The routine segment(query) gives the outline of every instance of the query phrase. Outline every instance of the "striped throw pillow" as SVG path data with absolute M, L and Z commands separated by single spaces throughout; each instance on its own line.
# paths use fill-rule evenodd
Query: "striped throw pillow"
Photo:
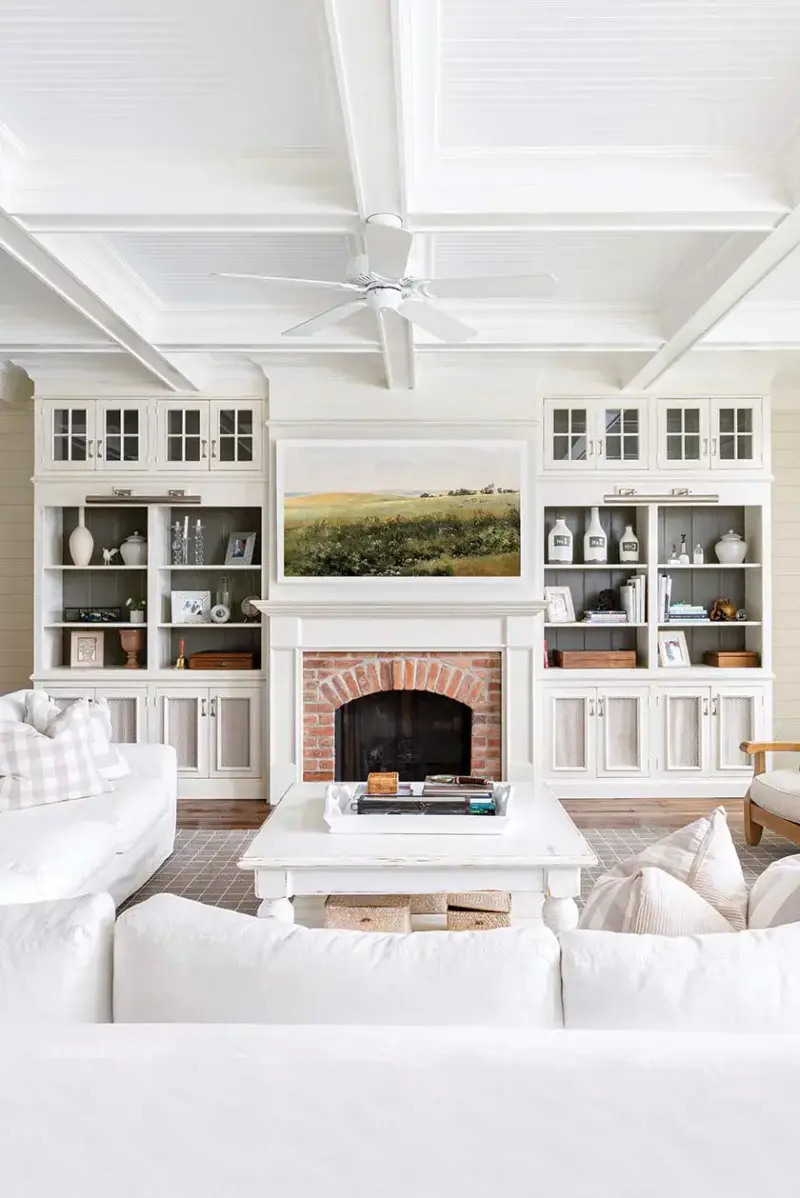
M 604 876 L 595 884 L 582 913 L 579 928 L 588 930 L 672 936 L 733 932 L 732 926 L 714 907 L 682 881 L 656 867 L 644 867 L 627 877 Z
M 748 912 L 748 928 L 768 928 L 800 921 L 800 855 L 794 855 L 775 862 L 766 869 L 755 882 L 751 891 Z

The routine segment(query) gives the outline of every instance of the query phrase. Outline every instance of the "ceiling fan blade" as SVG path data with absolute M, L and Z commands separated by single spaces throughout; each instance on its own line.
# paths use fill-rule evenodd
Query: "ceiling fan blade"
M 481 276 L 460 279 L 448 278 L 426 280 L 424 285 L 427 291 L 438 297 L 459 299 L 482 298 L 548 298 L 556 292 L 558 281 L 555 276 L 548 274 L 533 275 Z
M 324 280 L 311 280 L 243 273 L 225 272 L 214 272 L 213 277 L 255 280 L 262 282 L 307 286 L 349 292 L 360 292 L 364 290 L 360 285 L 341 282 L 335 282 Z
M 320 330 L 338 323 L 355 313 L 362 310 L 366 306 L 364 300 L 360 299 L 346 302 L 324 312 L 284 331 L 281 335 L 289 337 L 303 337 L 310 336 Z
M 422 299 L 407 299 L 399 305 L 397 311 L 412 323 L 417 324 L 436 337 L 444 341 L 459 342 L 468 340 L 475 336 L 478 331 L 444 312 L 432 304 Z
M 364 234 L 370 271 L 384 278 L 391 279 L 404 279 L 413 239 L 412 234 L 407 230 L 371 222 L 367 222 L 364 227 Z

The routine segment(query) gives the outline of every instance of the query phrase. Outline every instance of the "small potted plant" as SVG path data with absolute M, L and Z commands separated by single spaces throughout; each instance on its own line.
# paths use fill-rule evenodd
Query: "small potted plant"
M 126 600 L 126 606 L 129 611 L 131 623 L 140 624 L 145 622 L 145 618 L 146 600 L 132 597 Z

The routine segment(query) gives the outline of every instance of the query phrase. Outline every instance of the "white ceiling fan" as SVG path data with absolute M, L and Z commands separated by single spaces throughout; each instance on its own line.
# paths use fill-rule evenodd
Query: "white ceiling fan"
M 294 279 L 252 274 L 218 272 L 217 277 L 247 279 L 321 288 L 350 295 L 348 300 L 283 332 L 286 337 L 308 337 L 368 307 L 381 317 L 393 311 L 443 341 L 462 342 L 476 336 L 477 330 L 448 314 L 431 302 L 432 298 L 545 298 L 553 293 L 557 280 L 551 274 L 434 279 L 405 275 L 414 236 L 402 226 L 401 217 L 381 212 L 367 218 L 363 231 L 363 250 L 351 260 L 347 280 L 340 283 L 321 280 Z

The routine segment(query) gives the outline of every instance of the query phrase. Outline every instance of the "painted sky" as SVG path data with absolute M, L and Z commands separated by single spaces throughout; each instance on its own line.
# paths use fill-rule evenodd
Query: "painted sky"
M 286 495 L 329 493 L 333 492 L 436 491 L 464 488 L 476 489 L 492 483 L 496 486 L 518 490 L 520 486 L 520 452 L 518 446 L 487 443 L 485 447 L 473 443 L 458 445 L 453 443 L 417 445 L 373 442 L 362 445 L 320 445 L 286 446 L 283 451 L 283 484 Z

